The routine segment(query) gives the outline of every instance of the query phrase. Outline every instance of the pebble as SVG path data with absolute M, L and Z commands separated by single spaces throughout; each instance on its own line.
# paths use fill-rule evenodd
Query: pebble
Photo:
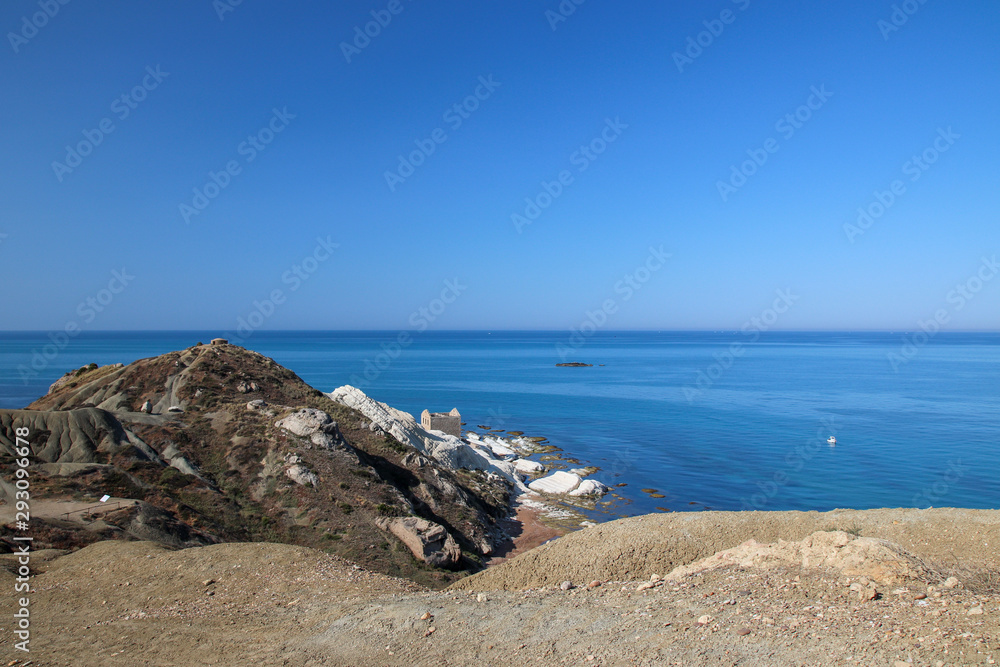
M 850 590 L 857 593 L 858 600 L 865 601 L 873 600 L 878 594 L 876 587 L 873 585 L 867 587 L 859 582 L 855 582 L 850 585 Z
M 207 579 L 202 582 L 203 586 L 208 586 L 215 583 L 215 579 Z
M 968 616 L 981 615 L 985 612 L 983 608 L 980 604 L 980 606 L 974 607 L 968 610 L 967 614 Z
M 587 586 L 588 589 L 592 589 L 598 587 L 602 585 L 602 582 L 598 580 L 592 580 Z
M 420 618 L 420 620 L 429 620 L 433 618 L 432 614 L 429 612 L 425 612 Z
M 656 587 L 656 582 L 649 581 L 651 582 L 645 582 L 639 585 L 636 589 L 637 592 L 639 592 Z
M 739 636 L 744 636 L 749 635 L 751 631 L 750 629 L 745 627 L 741 627 L 735 632 Z
M 922 600 L 927 598 L 927 595 L 924 593 L 920 593 L 914 596 L 914 600 Z
M 951 589 L 953 589 L 960 585 L 960 581 L 955 577 L 953 576 L 946 579 L 944 583 L 944 587 Z
M 698 618 L 697 622 L 701 625 L 708 625 L 714 619 L 708 615 L 703 615 Z
M 569 590 L 573 588 L 573 584 L 568 580 L 564 581 L 560 584 L 560 589 L 564 591 L 565 591 Z

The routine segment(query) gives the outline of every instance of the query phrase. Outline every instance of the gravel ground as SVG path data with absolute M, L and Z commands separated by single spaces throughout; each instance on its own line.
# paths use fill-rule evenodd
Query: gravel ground
M 544 563 L 534 549 L 492 570 L 548 566 L 546 576 L 561 582 L 520 590 L 496 590 L 490 571 L 460 582 L 464 589 L 430 592 L 412 583 L 360 570 L 346 561 L 306 548 L 274 544 L 227 544 L 173 551 L 148 543 L 104 542 L 56 559 L 32 561 L 40 571 L 33 579 L 31 665 L 381 665 L 889 665 L 990 665 L 1000 660 L 1000 597 L 973 579 L 950 588 L 937 581 L 880 586 L 875 596 L 837 572 L 789 567 L 768 570 L 730 567 L 671 581 L 650 581 L 652 571 L 610 578 L 567 556 L 587 547 L 621 564 L 637 557 L 637 521 L 630 519 L 581 531 L 550 544 Z M 915 543 L 926 542 L 923 557 L 948 551 L 930 532 L 920 539 L 915 525 L 938 533 L 959 531 L 951 544 L 980 544 L 995 512 L 906 519 L 905 511 L 878 510 L 869 520 L 907 528 Z M 687 533 L 719 533 L 720 512 L 685 517 Z M 7 640 L 0 650 L 1 664 L 25 664 Z M 800 513 L 788 513 L 788 539 L 799 539 Z M 0 569 L 0 587 L 13 591 L 13 576 Z M 669 535 L 660 533 L 660 559 L 671 560 L 663 543 Z M 680 560 L 691 562 L 691 537 Z M 559 561 L 552 556 L 557 545 L 566 550 Z M 573 587 L 563 591 L 561 580 L 571 580 Z M 781 523 L 776 512 L 766 520 Z

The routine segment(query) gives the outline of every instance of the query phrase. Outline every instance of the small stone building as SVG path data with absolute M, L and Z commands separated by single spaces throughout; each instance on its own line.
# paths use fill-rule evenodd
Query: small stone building
M 421 426 L 427 430 L 438 430 L 457 437 L 461 437 L 461 417 L 457 408 L 453 408 L 450 412 L 431 413 L 425 409 L 421 414 Z

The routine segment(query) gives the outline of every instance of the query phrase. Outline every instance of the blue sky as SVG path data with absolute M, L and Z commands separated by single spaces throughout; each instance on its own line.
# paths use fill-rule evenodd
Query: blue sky
M 0 8 L 0 86 L 0 268 L 2 329 L 57 330 L 74 321 L 83 329 L 232 329 L 253 313 L 261 329 L 409 329 L 425 308 L 437 329 L 568 329 L 610 303 L 606 327 L 617 329 L 736 329 L 771 306 L 779 289 L 797 297 L 773 329 L 911 329 L 943 310 L 951 330 L 1000 330 L 1000 284 L 991 260 L 1000 250 L 1000 40 L 1000 5 L 991 1 L 838 2 L 556 2 L 267 2 L 100 3 L 12 0 Z M 859 207 L 876 213 L 864 229 L 857 225 Z

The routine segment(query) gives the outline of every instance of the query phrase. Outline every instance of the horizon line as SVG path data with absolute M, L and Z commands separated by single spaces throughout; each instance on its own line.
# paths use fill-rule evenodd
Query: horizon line
M 452 333 L 580 333 L 577 329 L 570 328 L 550 329 L 541 328 L 535 329 L 514 328 L 510 329 L 429 329 L 422 332 L 407 328 L 380 329 L 374 328 L 336 329 L 315 328 L 297 329 L 256 329 L 250 334 L 297 333 L 409 333 L 413 335 Z M 595 331 L 587 335 L 630 333 L 746 333 L 740 328 L 636 328 L 634 329 L 611 329 Z M 754 330 L 755 333 L 765 334 L 780 333 L 870 333 L 903 334 L 921 331 L 921 328 L 909 329 L 780 329 Z M 192 333 L 207 334 L 223 330 L 212 328 L 205 329 L 111 329 L 79 331 L 73 336 L 118 333 Z M 0 334 L 47 334 L 61 331 L 58 329 L 0 329 Z M 965 333 L 1000 334 L 1000 329 L 955 329 L 957 330 L 938 331 L 933 334 L 958 334 Z

